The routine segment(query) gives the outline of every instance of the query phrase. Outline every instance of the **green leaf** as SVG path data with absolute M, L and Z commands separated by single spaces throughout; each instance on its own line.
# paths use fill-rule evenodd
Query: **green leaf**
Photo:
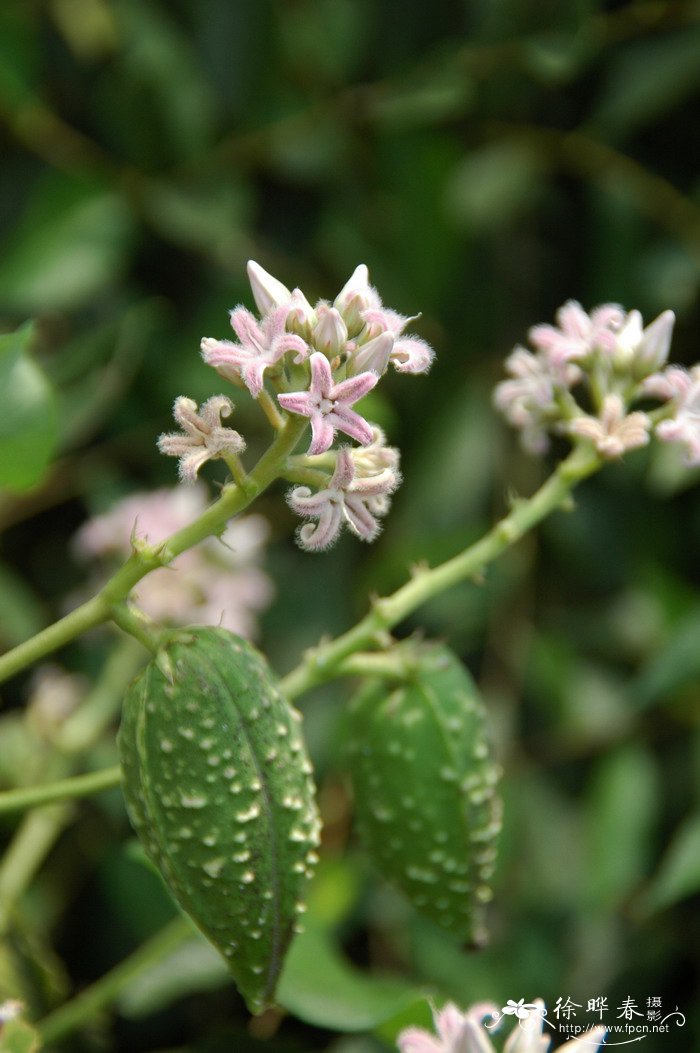
M 59 176 L 53 176 L 40 184 L 6 245 L 0 265 L 0 305 L 7 310 L 30 313 L 51 310 L 71 310 L 89 301 L 121 273 L 132 230 L 132 220 L 126 205 L 117 195 L 91 183 Z
M 524 142 L 502 141 L 491 144 L 469 153 L 455 169 L 446 189 L 446 205 L 454 221 L 470 230 L 493 230 L 507 226 L 534 202 L 543 182 L 543 163 L 534 150 Z
M 334 1030 L 351 1032 L 374 1029 L 423 999 L 420 992 L 401 981 L 365 974 L 354 968 L 345 961 L 336 947 L 331 936 L 319 927 L 311 924 L 304 933 L 297 937 L 290 950 L 278 988 L 276 999 L 282 1006 L 307 1023 Z
M 31 637 L 41 630 L 46 624 L 45 615 L 38 600 L 30 587 L 5 564 L 0 563 L 0 594 L 3 598 L 3 602 L 0 606 L 0 639 L 3 645 L 11 647 Z M 0 396 L 0 406 L 2 401 L 2 396 Z
M 642 669 L 629 690 L 630 700 L 640 709 L 657 703 L 672 700 L 675 695 L 685 687 L 692 685 L 700 679 L 700 611 L 695 610 L 679 621 L 661 648 Z
M 658 871 L 642 901 L 642 909 L 649 912 L 660 911 L 700 891 L 700 813 L 689 816 L 678 828 L 662 860 Z
M 41 1047 L 40 1037 L 31 1026 L 20 1020 L 12 1020 L 3 1025 L 0 1037 L 0 1053 L 37 1053 Z
M 639 43 L 621 52 L 607 83 L 603 88 L 601 102 L 591 121 L 597 128 L 601 128 L 610 136 L 628 138 L 640 128 L 658 119 L 696 92 L 700 79 L 700 30 L 687 28 L 680 32 Z
M 144 1017 L 166 1007 L 176 1000 L 192 993 L 219 989 L 230 983 L 230 974 L 221 956 L 203 937 L 196 935 L 184 943 L 170 954 L 156 963 L 147 972 L 135 977 L 122 991 L 117 1002 L 119 1010 L 123 1015 L 134 1019 Z
M 648 860 L 648 850 L 654 831 L 660 797 L 657 769 L 652 756 L 640 746 L 633 744 L 604 756 L 597 769 L 589 795 L 586 822 L 586 850 L 584 860 L 589 872 L 583 884 L 590 902 L 604 907 L 612 906 L 623 898 L 644 875 Z
M 57 420 L 53 393 L 44 374 L 27 353 L 32 337 L 32 325 L 25 325 L 14 333 L 0 336 L 0 486 L 22 491 L 40 482 L 52 456 L 57 436 Z

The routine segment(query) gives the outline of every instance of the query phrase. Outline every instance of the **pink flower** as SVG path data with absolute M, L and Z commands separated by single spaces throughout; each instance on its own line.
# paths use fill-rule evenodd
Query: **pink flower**
M 366 395 L 376 384 L 379 378 L 374 372 L 364 372 L 334 385 L 330 364 L 324 354 L 316 352 L 310 356 L 311 382 L 308 391 L 283 394 L 278 396 L 278 401 L 285 410 L 311 418 L 312 440 L 308 453 L 319 454 L 329 449 L 333 443 L 336 431 L 340 431 L 366 445 L 372 441 L 372 429 L 366 420 L 350 408 L 357 401 Z
M 138 605 L 153 619 L 175 625 L 198 624 L 221 625 L 248 638 L 257 635 L 257 614 L 268 606 L 273 594 L 272 582 L 259 566 L 269 531 L 267 521 L 257 514 L 233 519 L 220 539 L 210 538 L 180 555 L 168 566 L 152 572 L 137 585 L 133 594 Z M 83 559 L 125 558 L 131 553 L 134 537 L 145 538 L 152 544 L 156 544 L 202 515 L 208 504 L 207 489 L 198 481 L 192 485 L 135 494 L 118 503 L 107 513 L 88 520 L 76 535 L 75 548 Z
M 392 310 L 381 307 L 367 309 L 363 316 L 367 327 L 366 332 L 371 339 L 382 333 L 389 333 L 395 339 L 389 358 L 398 372 L 419 373 L 427 372 L 431 365 L 434 357 L 434 351 L 428 343 L 420 338 L 402 335 L 404 330 L 409 323 L 415 320 L 418 316 L 404 316 Z
M 262 389 L 264 372 L 272 366 L 276 365 L 287 352 L 296 352 L 295 362 L 301 362 L 307 357 L 309 348 L 299 334 L 286 332 L 286 324 L 290 309 L 288 303 L 270 310 L 259 323 L 252 313 L 240 305 L 231 312 L 231 324 L 239 339 L 239 344 L 224 340 L 218 341 L 211 338 L 204 338 L 201 343 L 202 353 L 207 364 L 214 366 L 223 377 L 235 380 L 242 379 L 253 397 L 258 398 Z
M 619 395 L 610 394 L 605 397 L 599 418 L 585 415 L 576 418 L 568 425 L 570 433 L 590 440 L 601 455 L 607 458 L 615 458 L 621 456 L 624 452 L 647 444 L 649 440 L 650 419 L 645 413 L 637 412 L 626 414 L 624 402 Z
M 546 352 L 554 364 L 585 358 L 596 350 L 603 350 L 612 354 L 616 349 L 617 334 L 625 322 L 625 313 L 619 305 L 606 304 L 596 308 L 588 315 L 578 302 L 572 300 L 563 305 L 556 314 L 558 326 L 540 325 L 533 327 L 529 334 L 530 342 L 538 349 Z
M 238 454 L 245 449 L 246 443 L 238 431 L 221 426 L 221 415 L 230 416 L 234 407 L 227 397 L 220 395 L 209 398 L 197 413 L 197 404 L 189 398 L 180 397 L 175 401 L 173 414 L 184 433 L 162 434 L 157 441 L 161 453 L 179 458 L 179 472 L 183 480 L 194 481 L 200 468 L 207 460 L 220 458 L 228 454 Z
M 662 441 L 679 443 L 685 446 L 684 463 L 689 467 L 700 466 L 700 367 L 695 367 L 680 384 L 681 371 L 676 369 L 679 392 L 677 406 L 674 416 L 659 423 L 656 427 L 656 434 Z
M 409 1028 L 402 1031 L 397 1040 L 400 1053 L 496 1053 L 489 1034 L 481 1023 L 488 1015 L 497 1023 L 487 1026 L 491 1032 L 501 1023 L 504 1015 L 513 1015 L 520 1021 L 510 1034 L 503 1047 L 503 1053 L 547 1053 L 551 1039 L 542 1033 L 546 1016 L 544 1004 L 540 999 L 527 1005 L 522 998 L 517 1004 L 511 1000 L 500 1012 L 496 1006 L 488 1003 L 477 1005 L 463 1013 L 452 1004 L 448 1004 L 439 1012 L 433 1011 L 436 1036 L 420 1028 Z M 593 1053 L 605 1037 L 606 1028 L 598 1025 L 562 1045 L 556 1053 Z
M 516 347 L 506 361 L 505 365 L 512 378 L 499 383 L 494 392 L 494 404 L 512 425 L 520 429 L 523 446 L 532 453 L 542 453 L 547 450 L 549 442 L 546 432 L 547 423 L 558 414 L 555 398 L 556 377 L 547 362 L 522 347 Z M 564 368 L 566 375 L 563 379 L 573 381 L 579 374 L 578 368 L 567 364 Z
M 304 524 L 297 533 L 301 547 L 309 551 L 316 551 L 328 548 L 336 539 L 344 523 L 361 539 L 372 542 L 381 529 L 377 517 L 385 514 L 388 509 L 390 495 L 401 482 L 397 471 L 389 467 L 368 475 L 360 473 L 349 448 L 343 447 L 338 452 L 335 470 L 327 488 L 314 493 L 307 487 L 297 487 L 288 494 L 288 500 L 292 509 L 300 515 L 318 522 Z
M 642 390 L 645 395 L 664 401 L 674 399 L 682 399 L 690 389 L 693 384 L 693 375 L 687 370 L 681 367 L 671 366 L 662 372 L 653 374 L 645 378 L 642 385 Z

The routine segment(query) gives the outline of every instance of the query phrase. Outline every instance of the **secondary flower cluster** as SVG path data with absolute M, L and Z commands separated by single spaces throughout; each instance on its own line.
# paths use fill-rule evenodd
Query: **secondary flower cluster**
M 247 390 L 277 427 L 291 414 L 309 419 L 311 439 L 306 458 L 295 458 L 297 472 L 289 471 L 289 477 L 309 485 L 298 486 L 287 495 L 290 508 L 309 521 L 298 530 L 299 545 L 308 550 L 326 549 L 335 540 L 344 524 L 363 540 L 372 541 L 380 529 L 379 519 L 388 509 L 390 496 L 399 484 L 398 451 L 386 445 L 383 433 L 352 407 L 373 389 L 391 364 L 400 373 L 421 373 L 429 370 L 434 351 L 423 339 L 405 333 L 409 323 L 415 319 L 385 308 L 375 288 L 370 285 L 366 265 L 359 265 L 332 303 L 320 300 L 313 308 L 300 289 L 290 290 L 252 260 L 247 269 L 259 316 L 239 305 L 229 315 L 237 341 L 203 338 L 201 346 L 205 362 L 215 368 L 221 377 Z M 246 441 L 236 430 L 222 425 L 221 418 L 230 416 L 234 408 L 227 396 L 217 394 L 200 407 L 184 396 L 176 400 L 173 414 L 182 431 L 159 437 L 160 452 L 179 458 L 181 478 L 192 482 L 205 461 L 223 458 L 232 468 Z M 361 448 L 342 447 L 332 451 L 338 433 L 358 442 Z
M 601 456 L 614 459 L 628 450 L 648 444 L 652 432 L 662 441 L 678 443 L 684 447 L 684 461 L 689 466 L 700 465 L 700 365 L 689 371 L 667 364 L 674 321 L 673 312 L 665 311 L 645 329 L 639 311 L 626 312 L 615 304 L 601 305 L 588 315 L 578 303 L 569 300 L 557 313 L 557 325 L 537 325 L 529 331 L 529 341 L 535 352 L 518 345 L 505 363 L 510 378 L 496 385 L 494 402 L 510 423 L 520 430 L 522 443 L 530 452 L 541 453 L 548 449 L 550 433 L 591 441 Z M 636 402 L 654 399 L 663 404 L 649 411 L 630 409 Z
M 450 1003 L 439 1012 L 434 1012 L 435 1036 L 420 1028 L 407 1028 L 398 1035 L 399 1053 L 496 1053 L 487 1031 L 493 1031 L 501 1024 L 503 1015 L 511 1015 L 519 1021 L 503 1046 L 503 1053 L 547 1053 L 551 1040 L 543 1032 L 545 1013 L 544 1003 L 538 999 L 534 1003 L 523 1006 L 510 1001 L 502 1011 L 492 1003 L 479 1003 L 463 1013 Z M 606 1027 L 597 1026 L 558 1047 L 557 1053 L 594 1053 L 604 1040 Z M 483 1022 L 488 1016 L 498 1022 L 485 1028 Z
M 152 572 L 136 588 L 133 594 L 142 610 L 154 620 L 176 625 L 199 624 L 221 625 L 249 639 L 257 636 L 257 617 L 270 603 L 273 593 L 272 583 L 260 566 L 269 528 L 267 521 L 259 515 L 248 515 L 235 520 L 228 525 L 220 540 L 212 537 L 178 556 L 171 565 Z M 207 506 L 207 492 L 202 483 L 131 495 L 117 504 L 107 513 L 88 520 L 75 537 L 77 554 L 84 559 L 117 557 L 121 560 L 129 555 L 136 539 L 146 538 L 149 544 L 156 544 L 202 515 Z

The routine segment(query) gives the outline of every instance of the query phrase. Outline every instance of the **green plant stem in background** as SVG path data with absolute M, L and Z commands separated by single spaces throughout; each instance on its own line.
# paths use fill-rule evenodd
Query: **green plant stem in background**
M 16 901 L 30 883 L 62 830 L 70 820 L 72 806 L 57 804 L 31 811 L 23 820 L 11 843 L 3 855 L 0 867 L 0 937 L 5 933 Z
M 283 473 L 287 458 L 293 451 L 308 423 L 305 418 L 290 417 L 248 477 L 244 486 L 225 486 L 220 498 L 209 507 L 201 517 L 156 546 L 140 545 L 97 595 L 54 624 L 0 657 L 0 683 L 64 645 L 88 630 L 113 618 L 117 606 L 122 605 L 133 587 L 151 571 L 167 565 L 180 554 L 210 536 L 220 534 L 229 520 L 241 512 L 262 492 Z
M 77 756 L 99 739 L 118 711 L 127 684 L 143 664 L 144 658 L 141 646 L 131 637 L 126 637 L 110 655 L 99 680 L 84 702 L 66 721 L 56 738 L 56 744 L 64 755 L 56 754 L 52 775 L 69 774 Z M 21 896 L 75 812 L 69 804 L 54 804 L 24 816 L 0 862 L 0 934 L 5 930 L 17 900 Z M 21 794 L 29 792 L 23 788 L 15 792 Z M 45 787 L 37 786 L 36 791 L 41 793 Z
M 517 501 L 511 512 L 501 520 L 481 539 L 458 555 L 434 568 L 418 568 L 410 580 L 389 597 L 376 599 L 367 615 L 351 629 L 334 640 L 310 650 L 300 664 L 282 680 L 281 686 L 288 698 L 295 698 L 316 685 L 337 675 L 342 668 L 341 663 L 356 651 L 382 643 L 385 633 L 426 601 L 448 588 L 476 575 L 540 521 L 565 503 L 575 485 L 601 467 L 604 461 L 587 443 L 575 448 L 531 498 Z M 356 663 L 350 663 L 348 671 L 354 674 L 358 671 Z
M 43 805 L 92 795 L 101 791 L 118 785 L 121 777 L 121 769 L 119 765 L 106 769 L 31 787 L 25 787 L 0 793 L 0 814 L 27 809 Z
M 187 919 L 179 915 L 127 958 L 72 1000 L 66 1003 L 39 1023 L 37 1029 L 46 1046 L 59 1040 L 81 1026 L 111 1004 L 128 983 L 181 944 L 185 938 L 192 935 L 194 925 Z

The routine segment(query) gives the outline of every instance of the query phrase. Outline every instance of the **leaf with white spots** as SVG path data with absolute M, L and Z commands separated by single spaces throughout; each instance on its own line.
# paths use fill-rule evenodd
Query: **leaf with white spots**
M 236 983 L 253 1013 L 271 1004 L 285 955 L 304 907 L 304 890 L 316 860 L 319 821 L 314 799 L 314 785 L 296 711 L 284 700 L 262 655 L 242 639 L 223 629 L 191 628 L 177 632 L 133 684 L 126 697 L 119 739 L 125 797 L 130 818 L 147 852 L 160 871 L 173 896 L 225 958 Z
M 491 896 L 489 881 L 494 868 L 501 807 L 496 788 L 500 771 L 492 759 L 483 704 L 466 669 L 446 646 L 411 646 L 405 679 L 372 681 L 357 693 L 350 706 L 348 754 L 360 833 L 379 872 L 404 892 L 418 911 L 473 946 L 485 942 L 484 909 Z

